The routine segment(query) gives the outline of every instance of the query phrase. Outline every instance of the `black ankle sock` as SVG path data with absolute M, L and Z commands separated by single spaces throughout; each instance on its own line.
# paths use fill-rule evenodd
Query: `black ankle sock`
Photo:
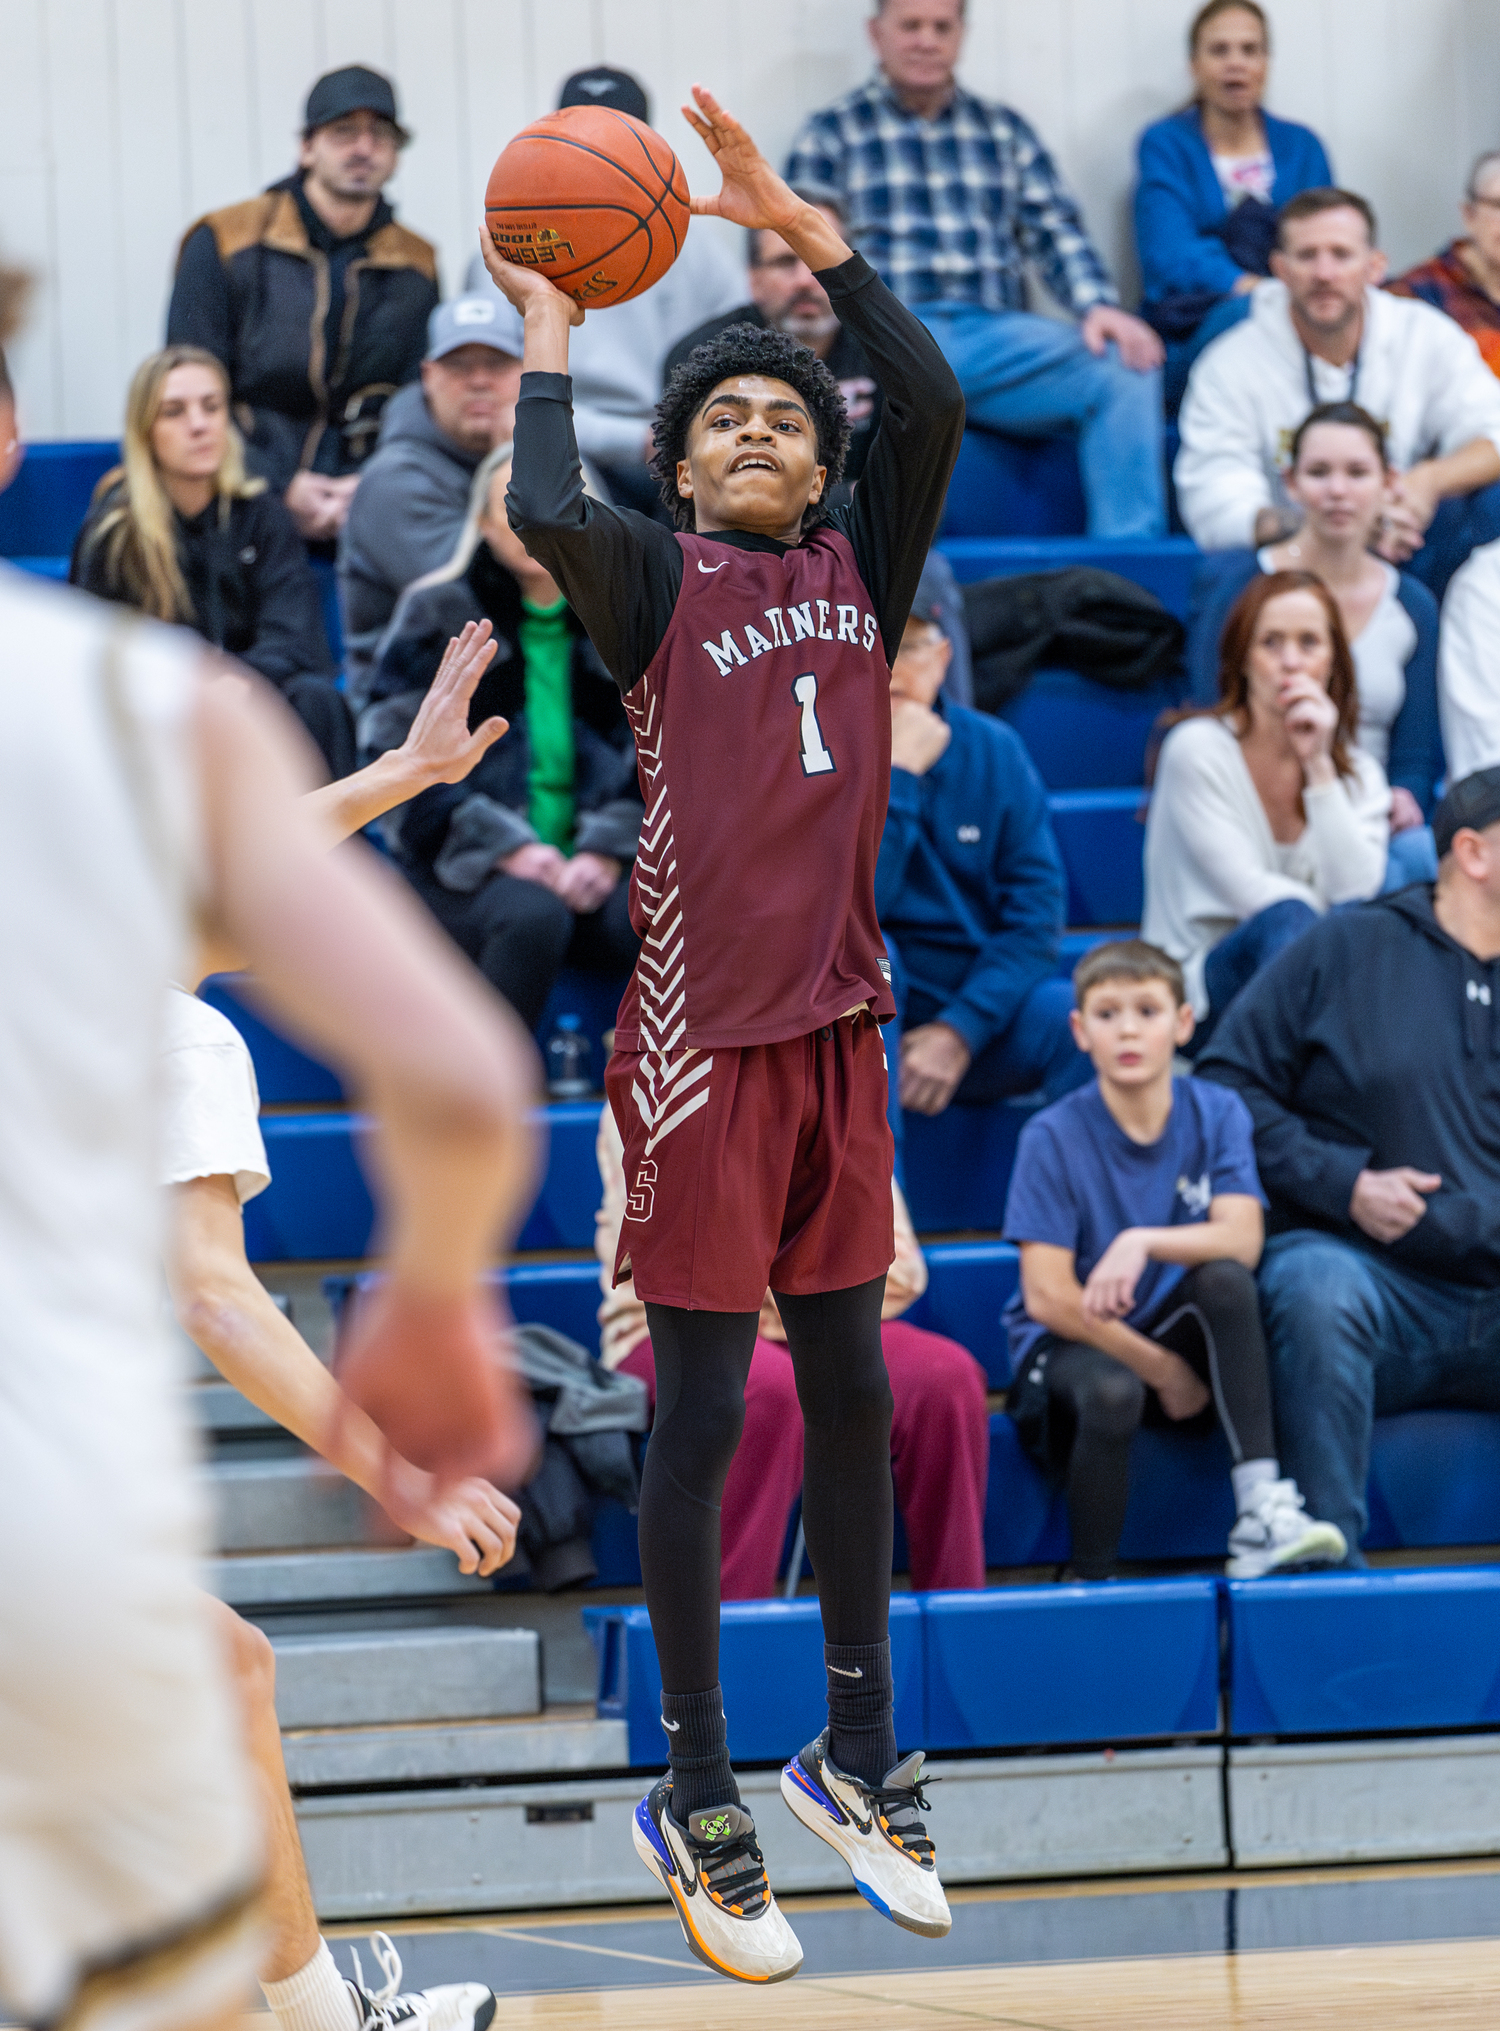
M 664 1693 L 661 1697 L 662 1721 L 667 1735 L 672 1781 L 670 1808 L 679 1825 L 686 1825 L 689 1814 L 710 1806 L 742 1803 L 729 1758 L 721 1687 L 717 1684 L 705 1692 L 685 1694 Z
M 897 1761 L 890 1644 L 888 1640 L 875 1645 L 825 1645 L 830 1725 L 829 1754 L 837 1768 L 870 1784 L 878 1784 Z

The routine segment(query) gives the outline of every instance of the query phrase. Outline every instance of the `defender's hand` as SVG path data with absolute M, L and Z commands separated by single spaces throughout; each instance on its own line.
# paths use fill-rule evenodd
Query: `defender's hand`
M 408 1534 L 422 1542 L 455 1552 L 461 1573 L 488 1577 L 513 1558 L 520 1515 L 518 1504 L 484 1479 L 470 1478 L 444 1488 L 429 1476 L 424 1476 L 425 1494 L 406 1515 L 395 1519 Z
M 510 729 L 507 719 L 493 716 L 471 732 L 468 715 L 476 687 L 495 654 L 492 625 L 487 619 L 466 625 L 459 637 L 451 638 L 438 671 L 411 726 L 400 755 L 428 785 L 459 783 L 471 772 L 486 751 Z

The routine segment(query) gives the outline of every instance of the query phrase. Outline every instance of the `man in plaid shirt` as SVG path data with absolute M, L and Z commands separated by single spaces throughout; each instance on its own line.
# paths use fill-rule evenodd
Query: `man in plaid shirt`
M 980 100 L 957 85 L 954 74 L 965 26 L 965 0 L 879 0 L 868 28 L 881 68 L 866 85 L 808 119 L 790 154 L 786 178 L 800 193 L 838 206 L 851 241 L 934 334 L 963 386 L 971 422 L 1015 437 L 1076 433 L 1091 535 L 1152 538 L 1165 533 L 1160 340 L 1142 321 L 1124 312 L 1075 202 L 1033 130 L 1012 110 Z M 1026 312 L 1024 263 L 1038 265 L 1052 294 L 1080 319 L 1076 327 Z

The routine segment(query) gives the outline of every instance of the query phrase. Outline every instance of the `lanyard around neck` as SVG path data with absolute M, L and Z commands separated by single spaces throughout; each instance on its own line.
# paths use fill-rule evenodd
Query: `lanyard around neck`
M 1306 387 L 1310 406 L 1314 408 L 1320 406 L 1321 399 L 1316 388 L 1311 354 L 1305 344 L 1301 347 L 1303 351 Z M 1362 338 L 1350 365 L 1350 378 L 1348 388 L 1343 400 L 1351 404 L 1356 402 L 1362 350 Z

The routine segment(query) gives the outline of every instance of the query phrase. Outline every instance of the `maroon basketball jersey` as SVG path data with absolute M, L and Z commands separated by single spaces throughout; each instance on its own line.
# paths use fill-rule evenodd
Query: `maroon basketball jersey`
M 685 573 L 670 626 L 646 672 L 624 699 L 636 742 L 645 813 L 631 888 L 631 916 L 644 945 L 616 1025 L 620 1047 L 665 1055 L 678 1049 L 766 1044 L 804 1035 L 865 1002 L 882 1018 L 894 1013 L 874 900 L 874 874 L 888 801 L 891 737 L 888 666 L 872 602 L 845 535 L 825 528 L 781 556 L 680 534 Z

